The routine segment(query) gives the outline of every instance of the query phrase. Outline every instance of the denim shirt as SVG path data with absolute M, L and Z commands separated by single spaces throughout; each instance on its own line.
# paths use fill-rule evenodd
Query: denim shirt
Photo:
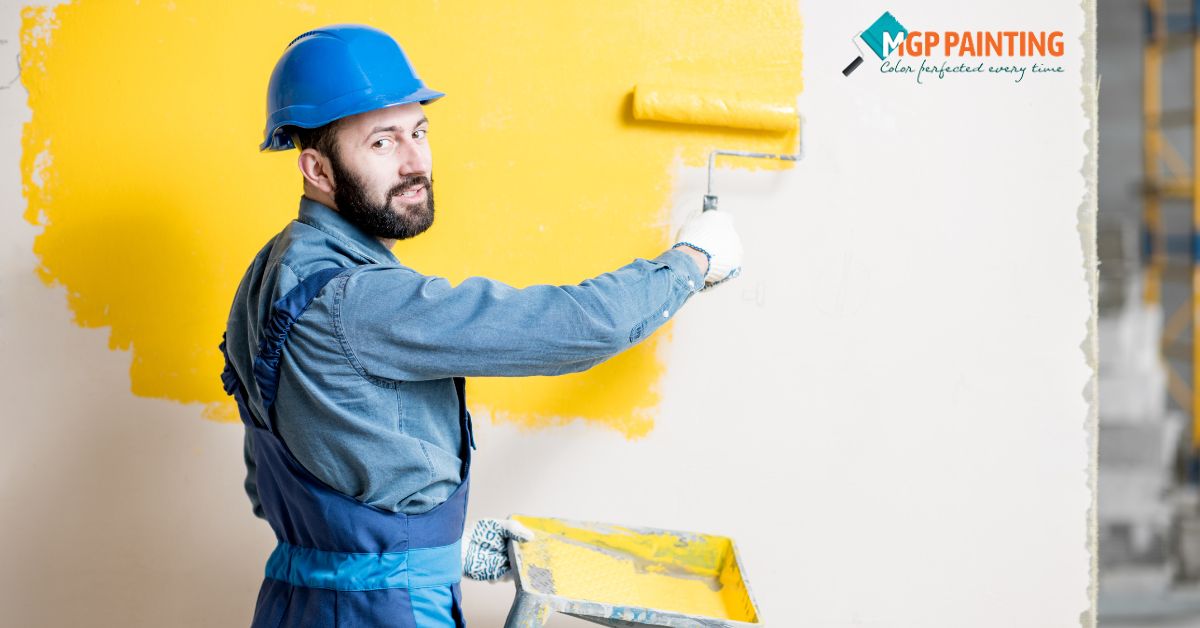
M 454 287 L 447 279 L 422 274 L 401 264 L 392 252 L 330 208 L 302 196 L 299 215 L 259 252 L 239 285 L 227 324 L 227 346 L 235 369 L 247 387 L 252 415 L 262 425 L 264 412 L 251 370 L 263 323 L 275 301 L 315 271 L 333 267 L 352 268 L 329 283 L 293 327 L 282 354 L 273 419 L 276 432 L 305 469 L 335 490 L 378 508 L 410 514 L 424 513 L 444 501 L 460 483 L 458 396 L 452 378 L 459 376 L 508 376 L 555 375 L 585 370 L 636 344 L 662 325 L 703 285 L 703 275 L 685 253 L 670 249 L 652 260 L 642 259 L 573 286 L 536 285 L 519 289 L 482 277 L 470 277 Z M 248 432 L 246 436 L 247 491 L 257 515 L 261 517 Z

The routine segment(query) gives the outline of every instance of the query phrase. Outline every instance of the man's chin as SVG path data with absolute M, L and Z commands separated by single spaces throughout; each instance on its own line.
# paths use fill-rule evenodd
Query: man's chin
M 417 207 L 402 207 L 398 212 L 399 221 L 404 224 L 403 230 L 404 236 L 392 236 L 400 239 L 406 239 L 414 237 L 426 231 L 432 226 L 433 221 L 433 217 L 429 212 L 429 208 L 419 204 Z

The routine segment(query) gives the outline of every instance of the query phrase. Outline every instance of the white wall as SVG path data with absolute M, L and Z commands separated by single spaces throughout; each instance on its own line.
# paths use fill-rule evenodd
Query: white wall
M 800 7 L 805 20 L 804 161 L 788 172 L 721 171 L 717 183 L 723 210 L 736 214 L 748 250 L 744 277 L 689 304 L 674 326 L 661 415 L 649 437 L 635 442 L 581 425 L 530 433 L 480 420 L 472 515 L 530 513 L 713 532 L 736 538 L 765 619 L 771 626 L 1073 626 L 1089 607 L 1088 359 L 1089 296 L 1080 218 L 1088 125 L 1081 86 L 1083 10 L 1073 2 L 997 2 L 980 6 L 936 0 L 902 4 L 806 3 Z M 17 626 L 207 626 L 247 624 L 272 533 L 250 516 L 241 489 L 241 427 L 202 421 L 199 408 L 133 397 L 128 392 L 129 353 L 107 350 L 107 332 L 74 326 L 62 290 L 38 281 L 31 246 L 37 230 L 21 219 L 20 132 L 28 113 L 19 83 L 0 96 L 0 195 L 9 210 L 0 217 L 0 381 L 8 399 L 0 457 L 1 624 Z M 839 71 L 855 54 L 848 39 L 887 7 L 910 29 L 1064 29 L 1068 36 L 1067 75 L 1013 85 L 999 79 L 956 77 L 924 85 L 880 74 L 869 60 L 848 80 Z M 507 586 L 470 583 L 465 593 L 474 626 L 499 625 L 511 594 Z M 681 169 L 675 195 L 677 214 L 696 205 L 704 183 L 701 170 Z M 18 8 L 7 4 L 0 12 L 0 59 L 17 54 Z

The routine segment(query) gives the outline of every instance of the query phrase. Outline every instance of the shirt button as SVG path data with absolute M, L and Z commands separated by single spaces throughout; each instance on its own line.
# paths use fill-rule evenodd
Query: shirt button
M 689 287 L 693 288 L 695 287 L 695 283 L 694 280 L 689 279 L 687 283 L 688 283 Z
M 662 314 L 664 318 L 670 317 L 669 316 L 669 310 L 664 310 Z

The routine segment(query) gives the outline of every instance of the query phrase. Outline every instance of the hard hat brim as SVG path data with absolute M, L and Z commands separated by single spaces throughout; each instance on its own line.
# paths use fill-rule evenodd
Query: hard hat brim
M 392 106 L 414 103 L 427 104 L 443 97 L 444 93 L 421 86 L 417 91 L 404 94 L 375 94 L 372 89 L 349 93 L 317 106 L 305 105 L 296 105 L 278 110 L 271 117 L 267 138 L 260 146 L 260 151 L 279 151 L 294 148 L 290 135 L 279 131 L 289 126 L 304 128 L 317 128 L 342 118 Z

